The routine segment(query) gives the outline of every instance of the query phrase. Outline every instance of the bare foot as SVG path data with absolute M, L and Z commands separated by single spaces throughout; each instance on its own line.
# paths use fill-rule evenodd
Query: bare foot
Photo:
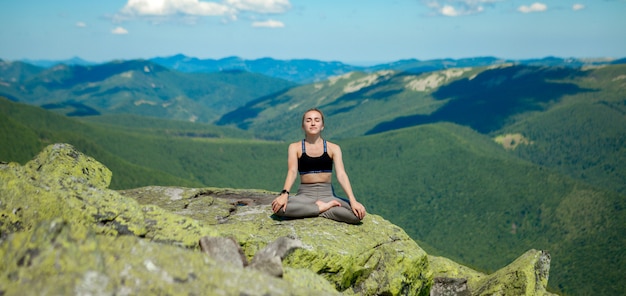
M 327 202 L 323 202 L 318 200 L 317 202 L 316 200 L 316 205 L 318 206 L 320 213 L 320 214 L 328 210 L 333 207 L 337 206 L 341 206 L 341 205 L 338 201 L 334 200 Z

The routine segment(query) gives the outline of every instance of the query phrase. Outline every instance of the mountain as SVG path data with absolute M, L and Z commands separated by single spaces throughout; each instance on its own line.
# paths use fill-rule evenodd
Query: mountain
M 417 74 L 454 68 L 496 66 L 506 64 L 513 64 L 537 66 L 564 67 L 577 68 L 589 66 L 598 66 L 617 62 L 612 59 L 590 59 L 547 57 L 539 59 L 516 60 L 491 57 L 477 57 L 457 59 L 441 59 L 425 60 L 409 59 L 369 66 L 355 66 L 337 62 L 328 62 L 306 59 L 284 60 L 278 60 L 267 58 L 248 60 L 237 57 L 231 57 L 220 59 L 199 59 L 180 54 L 169 57 L 156 57 L 149 60 L 168 68 L 184 72 L 216 72 L 228 69 L 237 69 L 291 81 L 301 84 L 306 84 L 324 81 L 334 76 L 338 76 L 351 72 L 359 71 L 368 73 L 387 70 Z
M 300 131 L 293 126 L 300 126 L 300 114 L 312 107 L 319 107 L 325 112 L 327 125 L 326 136 L 332 138 L 351 138 L 409 127 L 440 122 L 453 122 L 494 138 L 515 135 L 520 139 L 509 152 L 539 165 L 555 168 L 572 177 L 622 193 L 626 193 L 626 152 L 623 144 L 626 140 L 626 110 L 621 92 L 626 74 L 626 65 L 614 65 L 591 68 L 547 67 L 516 65 L 503 65 L 497 67 L 452 69 L 412 75 L 405 72 L 383 71 L 372 73 L 355 72 L 323 82 L 295 87 L 283 92 L 260 98 L 222 116 L 216 123 L 220 125 L 233 126 L 248 130 L 263 138 L 288 140 L 300 137 Z
M 114 62 L 92 66 L 66 65 L 61 64 L 41 71 L 29 71 L 30 75 L 20 75 L 19 79 L 2 81 L 0 88 L 0 95 L 5 95 L 13 100 L 41 106 L 47 109 L 53 109 L 70 116 L 79 116 L 123 113 L 191 121 L 210 122 L 223 113 L 231 110 L 257 97 L 272 93 L 295 85 L 290 82 L 257 74 L 239 71 L 193 74 L 177 72 L 144 60 Z M 23 67 L 19 64 L 6 67 L 5 73 L 14 73 L 16 68 Z M 4 73 L 1 77 L 9 75 Z
M 345 155 L 359 154 L 358 160 L 350 164 L 360 177 L 354 186 L 371 197 L 381 184 L 393 184 L 390 190 L 367 201 L 385 216 L 396 216 L 393 221 L 406 229 L 416 230 L 411 237 L 425 241 L 454 259 L 471 265 L 479 263 L 466 261 L 497 253 L 504 242 L 510 251 L 521 245 L 550 245 L 549 250 L 581 250 L 580 257 L 595 257 L 583 265 L 602 269 L 609 265 L 606 258 L 614 256 L 625 258 L 614 246 L 625 244 L 619 233 L 625 232 L 621 225 L 611 234 L 604 233 L 604 228 L 613 223 L 624 224 L 623 204 L 626 199 L 626 104 L 623 94 L 626 65 L 607 65 L 586 68 L 533 66 L 511 64 L 495 67 L 457 69 L 410 75 L 405 72 L 352 73 L 326 82 L 292 88 L 284 93 L 259 99 L 223 116 L 217 123 L 237 126 L 271 138 L 286 139 L 297 137 L 298 115 L 311 106 L 321 107 L 326 113 L 326 136 L 347 141 L 367 135 L 385 138 L 356 144 Z M 450 138 L 450 147 L 440 144 L 431 149 L 430 142 L 445 139 L 446 132 L 434 132 L 426 136 L 419 132 L 432 125 L 438 126 L 445 122 L 466 127 L 500 143 L 507 154 L 533 164 L 525 168 L 516 166 L 514 175 L 503 171 L 503 167 L 511 166 L 510 160 L 488 161 L 472 161 L 476 156 L 467 156 L 463 150 L 480 151 L 471 147 L 479 136 Z M 583 287 L 572 288 L 562 283 L 575 281 L 588 282 L 584 277 L 571 274 L 553 274 L 551 280 L 557 278 L 561 292 L 575 296 L 596 293 Z M 519 233 L 520 225 L 513 216 L 522 217 L 527 228 L 544 233 L 549 237 L 534 237 Z M 508 184 L 490 200 L 485 182 Z M 472 237 L 497 237 L 499 242 L 491 244 L 472 243 Z M 485 233 L 484 225 L 491 225 L 495 220 L 502 224 L 500 232 Z M 549 189 L 552 195 L 533 191 L 539 187 L 557 185 L 564 187 Z M 408 143 L 409 132 L 414 130 L 416 138 L 424 138 L 424 142 Z M 583 188 L 581 184 L 600 190 L 602 197 Z M 576 260 L 561 258 L 562 269 Z M 596 243 L 590 243 L 577 235 L 595 237 Z M 467 144 L 467 148 L 455 150 L 454 142 Z M 522 181 L 516 173 L 538 179 Z M 493 157 L 500 155 L 498 151 L 483 150 Z M 449 237 L 458 235 L 464 237 L 456 242 Z M 421 162 L 409 155 L 422 155 Z M 473 170 L 478 167 L 485 174 L 478 174 Z M 617 290 L 600 294 L 620 294 Z M 456 212 L 451 208 L 472 210 Z M 547 171 L 560 177 L 544 175 Z M 441 229 L 446 229 L 446 233 L 439 236 Z M 491 206 L 502 205 L 498 210 Z
M 372 66 L 367 68 L 368 72 L 371 72 L 385 70 L 391 70 L 416 74 L 436 71 L 453 68 L 478 67 L 493 66 L 514 63 L 514 61 L 491 57 L 472 57 L 474 58 L 454 59 L 449 58 L 445 59 L 421 60 L 413 59 L 400 60 L 395 62 Z
M 182 72 L 216 72 L 228 70 L 236 70 L 257 73 L 298 83 L 309 83 L 326 79 L 330 77 L 362 69 L 362 67 L 352 66 L 338 62 L 327 62 L 309 59 L 277 60 L 270 58 L 266 58 L 251 60 L 247 60 L 237 57 L 229 57 L 217 60 L 213 59 L 200 59 L 189 57 L 180 54 L 175 56 L 154 58 L 149 60 L 155 63 Z
M 79 57 L 74 57 L 69 59 L 63 60 L 36 60 L 28 59 L 22 60 L 23 62 L 34 65 L 40 67 L 46 68 L 55 66 L 60 64 L 69 65 L 74 65 L 87 66 L 99 64 L 100 63 L 85 60 Z
M 364 135 L 378 124 L 402 116 L 406 116 L 419 112 L 433 112 L 441 103 L 429 96 L 432 89 L 464 75 L 468 77 L 477 70 L 454 69 L 440 72 L 434 72 L 423 78 L 418 76 L 389 70 L 372 73 L 353 72 L 321 82 L 295 87 L 282 92 L 257 99 L 222 116 L 216 123 L 220 125 L 233 125 L 255 132 L 258 136 L 273 139 L 292 139 L 300 137 L 301 131 L 295 128 L 300 125 L 300 116 L 306 110 L 313 107 L 320 107 L 328 118 L 328 136 L 343 138 Z
M 6 100 L 1 100 L 0 160 L 28 161 L 48 143 L 69 143 L 102 161 L 115 172 L 111 186 L 119 189 L 152 185 L 205 186 L 278 190 L 284 181 L 286 144 L 301 138 L 300 121 L 303 110 L 319 106 L 326 113 L 325 137 L 342 145 L 343 156 L 356 194 L 371 213 L 383 216 L 399 226 L 430 253 L 443 255 L 485 272 L 495 271 L 529 248 L 548 249 L 553 257 L 549 289 L 568 295 L 620 295 L 626 288 L 620 283 L 626 258 L 623 251 L 626 213 L 626 102 L 623 97 L 626 64 L 605 64 L 585 67 L 529 65 L 517 63 L 455 68 L 419 73 L 413 61 L 403 61 L 404 70 L 357 71 L 308 84 L 287 86 L 239 101 L 230 110 L 214 111 L 211 124 L 193 125 L 185 115 L 174 121 L 140 116 L 120 113 L 137 111 L 123 107 L 110 114 L 69 118 Z M 46 105 L 49 99 L 67 102 L 60 97 L 81 89 L 101 89 L 106 83 L 123 86 L 133 99 L 140 97 L 146 82 L 163 81 L 164 87 L 147 94 L 157 99 L 177 87 L 189 90 L 198 77 L 253 77 L 275 78 L 236 70 L 213 73 L 183 73 L 146 61 L 118 62 L 101 68 L 58 66 L 40 71 L 36 68 L 19 83 L 1 82 L 0 89 L 18 99 L 26 93 L 34 105 Z M 83 104 L 99 113 L 103 110 L 86 104 L 98 92 L 87 92 L 83 101 L 75 101 L 74 111 Z M 255 87 L 253 82 L 240 84 L 242 92 Z M 490 63 L 489 58 L 478 58 L 472 62 Z M 539 63 L 560 63 L 551 58 Z M 196 88 L 204 93 L 204 84 Z
M 611 64 L 626 64 L 626 58 L 623 58 L 619 59 L 611 61 Z
M 626 191 L 622 166 L 625 161 L 623 156 L 623 100 L 619 95 L 625 73 L 624 64 L 578 67 L 536 66 L 502 62 L 488 57 L 469 59 L 431 61 L 447 67 L 477 64 L 498 64 L 494 66 L 452 68 L 424 73 L 410 73 L 419 61 L 411 60 L 401 61 L 394 65 L 404 71 L 352 72 L 315 83 L 301 85 L 245 71 L 231 70 L 214 73 L 181 73 L 145 60 L 121 61 L 88 67 L 59 65 L 52 68 L 43 69 L 19 62 L 3 63 L 4 79 L 0 85 L 0 93 L 14 101 L 26 102 L 65 114 L 77 116 L 96 116 L 102 114 L 130 114 L 194 122 L 215 123 L 242 129 L 258 138 L 273 140 L 291 140 L 300 137 L 299 116 L 304 110 L 315 106 L 324 109 L 328 119 L 327 137 L 348 138 L 436 122 L 453 122 L 496 138 L 520 134 L 523 140 L 536 144 L 520 146 L 511 153 L 537 164 L 559 169 L 570 176 L 622 193 Z M 590 139 L 582 144 L 568 140 L 556 142 L 550 140 L 564 135 L 559 126 L 576 126 L 570 133 L 577 135 L 566 139 Z M 560 63 L 563 59 L 548 58 L 537 60 L 543 63 Z M 232 57 L 231 64 L 246 62 Z M 597 127 L 608 134 L 594 132 Z M 569 111 L 577 116 L 567 116 Z
M 0 81 L 3 81 L 3 83 L 9 83 L 22 81 L 39 73 L 45 70 L 45 68 L 36 66 L 28 63 L 17 61 L 16 62 L 6 61 L 0 59 Z
M 625 288 L 620 282 L 626 257 L 622 249 L 626 224 L 626 196 L 617 192 L 568 175 L 559 169 L 536 164 L 515 154 L 526 144 L 519 144 L 515 150 L 508 150 L 490 136 L 455 123 L 436 122 L 363 136 L 330 140 L 341 144 L 345 162 L 356 196 L 367 208 L 370 213 L 384 217 L 402 228 L 430 254 L 442 255 L 486 273 L 499 269 L 531 248 L 548 250 L 553 258 L 549 289 L 567 295 L 619 295 Z M 280 189 L 284 180 L 287 143 L 228 137 L 228 127 L 207 125 L 195 131 L 188 122 L 142 121 L 142 117 L 132 118 L 139 123 L 120 129 L 113 123 L 118 120 L 88 121 L 84 118 L 69 118 L 35 107 L 0 99 L 2 115 L 0 119 L 0 142 L 9 144 L 0 146 L 0 160 L 27 161 L 48 144 L 62 142 L 69 143 L 97 158 L 113 171 L 111 186 L 117 190 L 154 185 L 193 187 L 255 188 L 274 191 Z M 222 136 L 206 137 L 196 134 L 202 130 L 211 131 Z M 552 157 L 564 152 L 554 149 Z M 337 195 L 344 195 L 336 183 Z
M 416 60 L 405 60 L 369 67 L 355 67 L 336 62 L 326 62 L 302 59 L 281 61 L 268 58 L 249 60 L 233 57 L 217 60 L 204 60 L 177 55 L 167 58 L 155 58 L 149 61 L 144 60 L 116 61 L 97 65 L 57 64 L 49 68 L 43 68 L 20 62 L 0 62 L 0 94 L 12 100 L 38 105 L 67 115 L 76 116 L 123 113 L 201 122 L 211 122 L 218 121 L 222 124 L 236 120 L 242 114 L 224 114 L 239 108 L 235 113 L 241 113 L 249 102 L 297 92 L 315 93 L 307 87 L 346 82 L 348 97 L 339 91 L 321 95 L 325 96 L 343 95 L 345 110 L 353 109 L 358 100 L 408 96 L 412 98 L 420 97 L 419 91 L 427 96 L 423 102 L 434 108 L 442 103 L 442 99 L 429 100 L 433 97 L 425 88 L 433 89 L 459 78 L 466 78 L 481 71 L 487 72 L 480 78 L 489 79 L 488 75 L 499 75 L 504 71 L 516 70 L 492 70 L 511 66 L 515 69 L 523 69 L 527 65 L 532 72 L 539 68 L 552 69 L 553 75 L 567 75 L 591 66 L 620 62 L 606 59 L 564 59 L 553 57 L 540 59 L 516 61 L 485 57 L 420 61 Z M 399 114 L 388 114 L 381 126 L 371 127 L 371 133 L 423 121 L 434 120 L 413 112 L 415 107 L 400 110 Z M 509 78 L 511 85 L 502 85 L 501 88 L 514 87 L 518 81 Z M 404 87 L 402 79 L 410 79 L 414 85 Z M 297 83 L 306 83 L 296 91 L 289 91 Z M 389 90 L 382 90 L 376 86 L 387 82 Z M 406 92 L 406 87 L 415 89 L 414 93 Z M 421 78 L 414 78 L 423 74 L 430 74 Z M 327 100 L 324 96 L 314 100 Z M 433 116 L 448 116 L 438 113 Z M 379 81 L 366 81 L 375 78 Z
M 567 80 L 585 74 L 582 70 L 570 68 L 509 65 L 481 68 L 457 68 L 420 74 L 411 74 L 387 70 L 372 73 L 354 72 L 319 83 L 295 87 L 283 92 L 260 98 L 226 114 L 215 123 L 225 125 L 232 124 L 254 131 L 257 127 L 263 127 L 259 134 L 266 134 L 265 127 L 273 127 L 270 136 L 284 138 L 292 135 L 277 118 L 290 119 L 286 113 L 292 113 L 294 118 L 310 107 L 319 106 L 338 127 L 332 131 L 334 136 L 345 137 L 369 134 L 432 122 L 448 121 L 468 126 L 485 134 L 500 129 L 514 117 L 527 112 L 545 110 L 559 101 L 561 97 L 591 91 Z
M 565 58 L 549 56 L 544 58 L 515 60 L 493 57 L 475 57 L 455 59 L 450 58 L 426 60 L 408 59 L 368 66 L 357 66 L 335 61 L 325 61 L 306 59 L 281 60 L 270 58 L 264 58 L 249 60 L 234 56 L 218 59 L 201 59 L 180 54 L 171 56 L 150 58 L 149 61 L 173 70 L 186 73 L 213 73 L 233 70 L 250 72 L 294 82 L 300 84 L 305 84 L 323 81 L 331 77 L 345 74 L 351 72 L 360 71 L 369 73 L 384 70 L 391 70 L 416 74 L 453 68 L 495 66 L 505 64 L 564 67 L 576 68 L 624 63 L 624 59 L 600 58 Z M 70 66 L 77 65 L 86 66 L 96 65 L 100 63 L 90 62 L 77 57 L 67 60 L 22 60 L 22 62 L 40 67 L 47 68 L 62 64 Z

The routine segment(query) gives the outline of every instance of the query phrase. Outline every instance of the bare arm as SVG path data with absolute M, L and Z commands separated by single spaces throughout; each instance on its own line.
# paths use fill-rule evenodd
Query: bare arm
M 290 191 L 297 177 L 298 171 L 298 159 L 297 155 L 298 149 L 298 143 L 291 143 L 288 149 L 288 168 L 286 178 L 284 184 L 283 189 Z M 281 209 L 286 210 L 289 194 L 285 193 L 277 197 L 272 203 L 272 211 L 277 212 Z
M 343 162 L 342 154 L 341 150 L 339 146 L 335 144 L 329 143 L 335 168 L 336 175 L 337 179 L 341 186 L 344 192 L 348 196 L 350 203 L 351 207 L 355 215 L 361 219 L 366 215 L 366 211 L 363 205 L 357 201 L 353 193 L 349 178 L 345 170 Z

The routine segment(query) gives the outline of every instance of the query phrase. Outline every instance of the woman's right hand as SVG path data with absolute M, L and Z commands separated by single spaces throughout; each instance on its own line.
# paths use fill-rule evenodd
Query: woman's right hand
M 272 209 L 274 213 L 276 213 L 280 210 L 282 209 L 284 213 L 284 210 L 285 212 L 287 206 L 288 198 L 289 197 L 287 193 L 284 193 L 279 196 L 275 198 L 272 202 Z

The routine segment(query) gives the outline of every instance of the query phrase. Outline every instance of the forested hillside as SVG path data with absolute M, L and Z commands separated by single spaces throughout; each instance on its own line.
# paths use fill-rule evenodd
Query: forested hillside
M 172 86 L 207 94 L 229 90 L 221 84 L 190 84 L 172 71 L 153 64 L 146 73 L 143 62 L 134 62 L 129 73 L 99 76 L 84 67 L 85 75 L 69 76 L 68 68 L 50 69 L 24 68 L 26 80 L 0 84 L 0 88 L 13 100 L 26 94 L 32 105 L 68 95 L 83 96 L 84 101 L 69 101 L 54 108 L 55 113 L 0 98 L 0 161 L 28 161 L 47 144 L 67 141 L 113 170 L 112 188 L 122 189 L 149 185 L 208 186 L 281 190 L 286 170 L 287 143 L 301 138 L 300 115 L 310 107 L 320 107 L 326 114 L 325 138 L 341 144 L 345 161 L 356 195 L 372 213 L 379 214 L 400 226 L 431 253 L 442 255 L 484 271 L 496 270 L 530 248 L 545 249 L 552 253 L 551 290 L 568 295 L 620 295 L 626 288 L 622 281 L 626 257 L 626 212 L 626 64 L 587 68 L 531 66 L 510 64 L 496 66 L 457 68 L 425 73 L 389 71 L 354 72 L 315 83 L 296 86 L 287 84 L 273 85 L 271 80 L 261 80 L 241 72 L 214 74 L 217 81 L 231 77 L 237 86 L 232 112 L 217 109 L 200 99 L 218 125 L 194 123 L 185 115 L 188 110 L 204 110 L 197 105 L 172 108 L 180 113 L 142 113 L 119 102 L 134 105 L 143 94 L 155 98 L 170 96 Z M 112 108 L 108 114 L 68 118 L 59 114 L 79 110 L 82 105 L 100 111 L 86 104 L 95 98 Z M 148 82 L 159 77 L 170 86 L 144 92 L 138 91 Z M 253 82 L 241 84 L 241 76 L 264 82 L 258 90 Z M 119 83 L 130 74 L 134 83 Z M 180 98 L 180 104 L 191 104 L 188 98 Z M 49 77 L 35 82 L 34 77 Z
M 301 113 L 312 106 L 318 106 L 325 112 L 328 119 L 327 136 L 331 138 L 348 138 L 394 130 L 407 127 L 440 122 L 450 122 L 465 126 L 485 135 L 495 138 L 512 134 L 520 137 L 511 153 L 537 164 L 559 169 L 563 173 L 597 186 L 625 194 L 626 174 L 626 78 L 626 65 L 614 65 L 588 69 L 510 65 L 502 65 L 497 67 L 453 69 L 415 75 L 402 72 L 384 71 L 373 73 L 352 73 L 323 82 L 291 88 L 287 91 L 258 99 L 223 116 L 216 124 L 233 125 L 254 132 L 258 137 L 287 140 L 300 138 L 300 131 L 292 126 L 298 126 Z
M 618 295 L 625 287 L 617 287 L 615 282 L 605 281 L 613 271 L 622 272 L 626 254 L 623 250 L 626 227 L 626 196 L 573 179 L 554 170 L 511 157 L 487 137 L 469 129 L 448 123 L 437 123 L 343 141 L 346 165 L 350 170 L 358 196 L 365 201 L 372 211 L 379 213 L 405 229 L 415 239 L 422 242 L 427 251 L 444 255 L 479 269 L 492 271 L 506 264 L 504 258 L 512 258 L 523 249 L 530 247 L 549 250 L 553 259 L 550 279 L 553 290 L 568 295 L 586 295 L 591 294 Z M 597 277 L 589 270 L 602 270 L 603 276 Z
M 0 94 L 12 100 L 35 105 L 70 116 L 90 116 L 104 114 L 131 114 L 196 122 L 212 122 L 224 113 L 242 105 L 256 97 L 272 93 L 291 87 L 295 83 L 258 74 L 240 71 L 232 71 L 212 73 L 185 73 L 174 71 L 144 60 L 118 61 L 91 66 L 69 65 L 58 65 L 51 68 L 34 70 L 32 66 L 22 63 L 10 63 L 0 61 Z
M 465 127 L 449 123 L 437 123 L 337 141 L 344 148 L 344 159 L 357 196 L 368 208 L 370 212 L 382 215 L 403 228 L 432 254 L 444 255 L 481 270 L 492 271 L 506 264 L 529 248 L 548 249 L 553 257 L 550 283 L 553 290 L 573 295 L 582 295 L 600 291 L 605 295 L 616 295 L 625 288 L 614 284 L 620 280 L 625 257 L 622 247 L 626 221 L 624 196 L 565 176 L 557 171 L 536 165 L 513 156 L 487 136 Z M 209 186 L 278 190 L 282 184 L 286 168 L 286 143 L 228 138 L 231 131 L 218 127 L 205 126 L 207 131 L 213 129 L 213 137 L 199 137 L 187 123 L 153 124 L 135 122 L 140 128 L 115 129 L 111 123 L 80 122 L 37 108 L 2 100 L 2 143 L 12 143 L 1 147 L 0 159 L 26 161 L 47 143 L 68 142 L 99 159 L 114 172 L 112 185 L 116 188 L 129 188 L 155 184 L 198 187 Z M 602 269 L 602 274 L 588 272 Z
M 110 187 L 120 189 L 155 184 L 189 186 L 198 186 L 214 184 L 225 187 L 250 188 L 245 186 L 251 181 L 245 179 L 246 163 L 242 161 L 231 162 L 236 154 L 252 156 L 258 153 L 264 155 L 261 160 L 266 159 L 275 165 L 262 164 L 258 167 L 273 167 L 276 172 L 283 173 L 277 167 L 284 157 L 275 153 L 277 144 L 243 139 L 244 133 L 226 128 L 182 122 L 157 120 L 143 117 L 113 117 L 98 118 L 98 122 L 82 122 L 34 107 L 11 102 L 5 99 L 0 99 L 2 131 L 0 140 L 8 145 L 0 145 L 0 160 L 23 162 L 28 161 L 44 147 L 52 143 L 63 142 L 70 143 L 96 158 L 115 172 Z M 271 176 L 266 176 L 266 180 L 255 180 L 251 183 L 262 189 Z M 231 174 L 237 171 L 242 171 L 241 179 Z M 124 127 L 125 124 L 140 126 L 131 128 Z
M 600 187 L 626 194 L 626 65 L 619 65 L 589 70 L 582 76 L 569 80 L 576 83 L 586 91 L 572 95 L 566 95 L 554 107 L 542 112 L 527 113 L 517 121 L 492 134 L 516 134 L 525 136 L 516 144 L 515 149 L 510 149 L 511 153 L 540 165 L 554 168 L 572 177 Z
M 260 137 L 283 139 L 291 139 L 300 137 L 300 131 L 293 126 L 299 126 L 301 114 L 309 108 L 316 106 L 323 110 L 328 120 L 328 136 L 334 138 L 346 138 L 364 135 L 381 123 L 393 120 L 397 118 L 414 114 L 430 114 L 445 105 L 445 101 L 432 98 L 431 93 L 440 86 L 463 77 L 470 77 L 479 73 L 482 69 L 461 68 L 419 75 L 415 75 L 387 70 L 373 73 L 354 72 L 318 83 L 300 86 L 252 101 L 246 105 L 224 115 L 216 123 L 220 125 L 234 125 L 254 132 Z

